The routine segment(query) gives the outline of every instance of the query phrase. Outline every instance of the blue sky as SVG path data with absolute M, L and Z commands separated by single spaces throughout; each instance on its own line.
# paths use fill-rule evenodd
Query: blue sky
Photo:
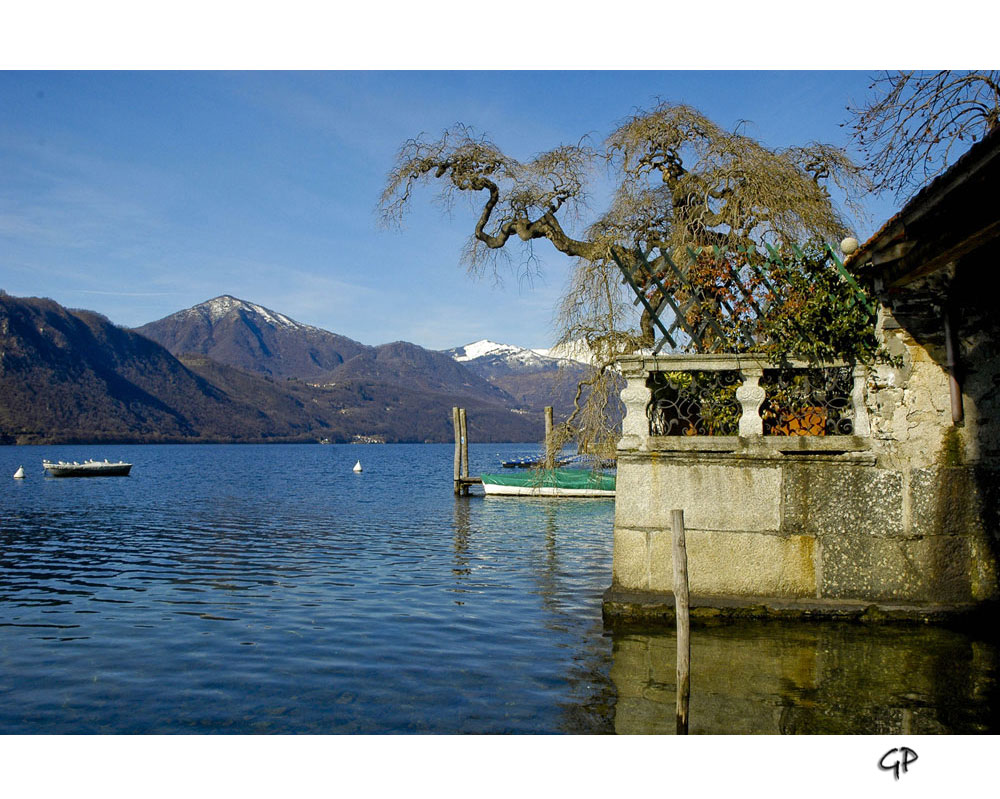
M 501 282 L 468 278 L 458 260 L 476 213 L 461 202 L 448 217 L 434 204 L 431 190 L 419 194 L 403 229 L 386 231 L 377 224 L 376 204 L 395 151 L 405 139 L 422 132 L 436 134 L 459 120 L 471 124 L 520 159 L 589 133 L 598 142 L 635 108 L 649 107 L 658 97 L 693 104 L 726 128 L 750 119 L 752 133 L 773 147 L 818 140 L 847 145 L 845 105 L 864 96 L 869 81 L 864 71 L 614 72 L 610 71 L 38 72 L 0 72 L 0 287 L 17 296 L 46 295 L 67 306 L 95 309 L 119 324 L 134 327 L 226 292 L 372 345 L 400 339 L 439 349 L 487 337 L 534 348 L 552 344 L 552 312 L 572 264 L 544 243 L 534 248 L 540 274 L 530 282 L 519 279 L 517 251 Z M 891 201 L 871 202 L 871 220 L 857 229 L 862 239 L 895 210 Z

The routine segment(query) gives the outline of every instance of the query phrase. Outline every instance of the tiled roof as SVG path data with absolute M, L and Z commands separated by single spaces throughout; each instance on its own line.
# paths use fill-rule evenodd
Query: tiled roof
M 984 138 L 972 145 L 955 163 L 925 186 L 907 202 L 901 210 L 891 217 L 856 251 L 845 259 L 845 266 L 856 268 L 864 266 L 864 257 L 874 246 L 896 223 L 943 190 L 956 174 L 970 167 L 995 149 L 1000 148 L 1000 126 L 985 134 Z

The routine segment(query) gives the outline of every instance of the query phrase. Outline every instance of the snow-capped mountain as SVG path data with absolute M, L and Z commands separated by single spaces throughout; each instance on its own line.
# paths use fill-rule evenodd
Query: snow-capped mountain
M 253 303 L 236 298 L 230 295 L 223 295 L 179 312 L 173 316 L 194 316 L 207 317 L 211 323 L 215 323 L 232 313 L 243 311 L 257 315 L 266 322 L 276 326 L 306 330 L 317 330 L 317 328 L 297 322 L 282 314 Z
M 550 356 L 551 350 L 536 350 L 484 340 L 446 351 L 446 353 L 473 373 L 487 380 L 513 397 L 525 407 L 538 408 L 551 404 L 559 415 L 569 414 L 578 384 L 587 366 L 574 358 Z
M 483 339 L 466 345 L 447 350 L 447 354 L 479 375 L 490 378 L 511 374 L 519 374 L 557 371 L 561 368 L 572 368 L 581 366 L 577 358 L 564 356 L 563 351 L 530 349 Z
M 580 339 L 565 343 L 549 349 L 534 349 L 533 352 L 546 357 L 553 358 L 565 361 L 572 361 L 586 365 L 591 365 L 594 360 L 592 352 L 584 339 Z
M 529 351 L 524 348 L 506 344 L 500 344 L 487 339 L 483 339 L 448 351 L 456 360 L 462 362 L 489 355 L 500 355 L 515 354 Z
M 138 328 L 137 332 L 154 340 L 176 355 L 190 353 L 206 355 L 221 363 L 277 377 L 309 378 L 322 376 L 369 348 L 348 338 L 294 320 L 285 315 L 256 304 L 227 295 L 222 295 Z
M 319 328 L 299 323 L 285 315 L 251 302 L 223 295 L 139 328 L 137 332 L 155 340 L 176 356 L 201 355 L 223 365 L 278 378 L 289 378 L 305 381 L 315 386 L 378 385 L 383 394 L 426 392 L 445 395 L 453 402 L 461 398 L 513 406 L 514 400 L 495 384 L 442 352 L 423 348 L 406 342 L 369 346 Z

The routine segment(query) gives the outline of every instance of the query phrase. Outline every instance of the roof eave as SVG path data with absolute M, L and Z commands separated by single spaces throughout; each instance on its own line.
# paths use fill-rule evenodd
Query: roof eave
M 939 268 L 1000 235 L 1000 226 L 995 213 L 976 201 L 982 196 L 982 184 L 1000 185 L 1000 129 L 996 129 L 976 144 L 949 169 L 923 189 L 844 262 L 862 277 L 880 277 L 885 286 L 903 285 Z

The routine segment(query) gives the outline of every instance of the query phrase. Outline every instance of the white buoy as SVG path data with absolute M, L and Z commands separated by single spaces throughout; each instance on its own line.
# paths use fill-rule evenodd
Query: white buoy
M 23 466 L 19 466 L 19 467 L 14 474 L 13 477 L 17 479 L 23 479 L 26 477 Z
M 353 469 L 354 472 L 359 473 L 363 471 L 360 461 L 359 459 L 354 466 Z

